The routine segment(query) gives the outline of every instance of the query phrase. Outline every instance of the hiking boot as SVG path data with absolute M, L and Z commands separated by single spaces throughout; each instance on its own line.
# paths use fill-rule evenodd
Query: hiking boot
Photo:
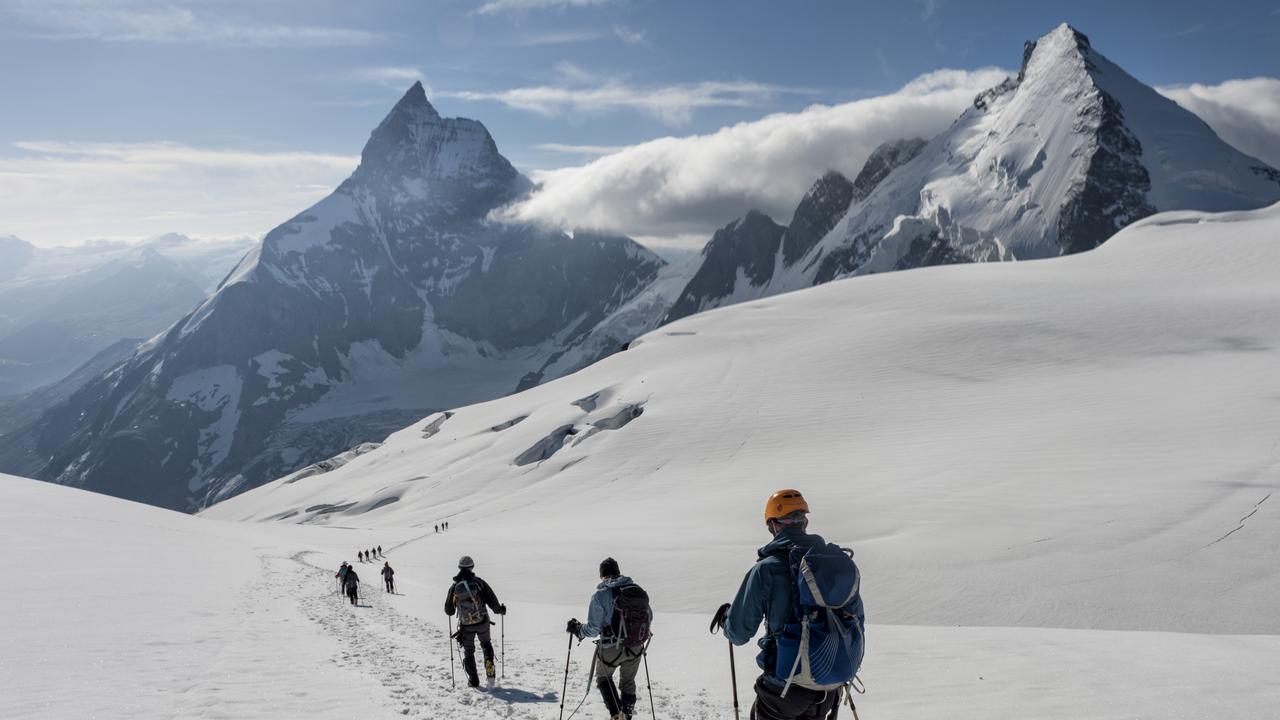
M 485 659 L 485 669 L 487 678 L 491 680 L 495 678 L 496 674 L 495 668 L 493 660 Z

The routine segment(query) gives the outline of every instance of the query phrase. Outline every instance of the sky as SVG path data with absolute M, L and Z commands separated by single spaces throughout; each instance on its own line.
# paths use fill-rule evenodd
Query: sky
M 602 168 L 659 178 L 643 212 L 602 197 L 594 212 L 617 219 L 618 229 L 656 244 L 696 245 L 749 207 L 760 207 L 784 223 L 795 200 L 829 166 L 852 173 L 878 142 L 902 135 L 939 133 L 979 93 L 1019 66 L 1022 44 L 1067 21 L 1090 36 L 1094 47 L 1134 75 L 1190 107 L 1239 148 L 1280 166 L 1280 1 L 1260 2 L 965 2 L 961 0 L 754 2 L 699 2 L 652 0 L 369 0 L 166 1 L 0 0 L 0 106 L 0 230 L 42 246 L 105 238 L 139 238 L 170 231 L 203 237 L 260 235 L 325 195 L 352 170 L 369 133 L 411 83 L 420 79 L 440 113 L 482 120 L 513 164 L 536 180 L 587 193 Z M 578 222 L 573 206 L 553 210 L 565 222 Z

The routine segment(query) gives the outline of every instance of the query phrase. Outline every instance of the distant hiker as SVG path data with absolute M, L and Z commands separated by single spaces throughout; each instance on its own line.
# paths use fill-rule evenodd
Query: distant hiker
M 348 596 L 352 605 L 358 604 L 359 584 L 359 578 L 353 567 L 349 567 L 348 571 L 343 578 L 343 586 L 345 594 Z
M 567 625 L 567 631 L 580 639 L 599 636 L 596 654 L 596 682 L 612 720 L 631 720 L 637 698 L 635 680 L 651 634 L 650 629 L 653 617 L 647 593 L 626 576 L 621 575 L 618 563 L 612 558 L 606 558 L 599 566 L 600 583 L 591 599 L 586 625 L 572 618 Z M 619 670 L 619 683 L 615 685 L 613 677 L 615 670 Z
M 344 584 L 345 576 L 350 570 L 349 564 L 344 560 L 334 577 L 337 579 L 339 592 L 341 594 Z
M 382 549 L 380 545 L 375 549 L 377 549 L 377 553 L 380 557 L 384 557 Z
M 774 539 L 758 550 L 758 560 L 747 573 L 732 603 L 725 604 L 717 611 L 711 630 L 722 627 L 726 638 L 734 645 L 744 645 L 753 639 L 763 618 L 767 630 L 756 662 L 764 672 L 755 683 L 756 698 L 750 717 L 756 720 L 817 720 L 832 715 L 844 688 L 853 681 L 862 659 L 864 611 L 859 592 L 859 574 L 850 551 L 826 543 L 820 536 L 807 533 L 809 506 L 799 491 L 788 489 L 775 492 L 768 500 L 764 514 L 765 524 Z
M 458 563 L 459 572 L 454 578 L 445 602 L 444 609 L 447 615 L 457 614 L 459 626 L 455 636 L 463 652 L 463 663 L 470 687 L 479 687 L 479 679 L 475 659 L 474 642 L 478 637 L 483 654 L 487 681 L 492 682 L 495 677 L 494 653 L 491 641 L 490 621 L 486 607 L 498 615 L 505 615 L 506 607 L 498 602 L 496 595 L 488 583 L 474 574 L 474 562 L 470 556 L 463 556 Z
M 434 526 L 434 531 L 435 533 L 439 533 L 440 531 L 440 525 L 438 524 Z
M 384 562 L 384 566 L 381 571 L 382 576 L 386 587 L 386 592 L 395 593 L 393 580 L 394 570 L 389 566 L 389 562 Z

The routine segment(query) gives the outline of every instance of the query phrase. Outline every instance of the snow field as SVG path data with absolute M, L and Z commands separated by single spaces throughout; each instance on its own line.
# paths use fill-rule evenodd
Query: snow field
M 479 693 L 463 688 L 460 658 L 455 658 L 459 689 L 450 689 L 446 635 L 441 608 L 458 549 L 477 546 L 478 528 L 432 534 L 276 525 L 259 528 L 200 519 L 6 475 L 0 479 L 0 529 L 9 548 L 33 542 L 40 552 L 38 568 L 26 557 L 6 556 L 4 569 L 22 591 L 3 599 L 5 650 L 0 656 L 0 716 L 8 718 L 557 718 L 568 643 L 563 620 L 582 616 L 594 582 L 589 567 L 559 579 L 581 601 L 575 606 L 533 604 L 523 600 L 525 581 L 541 569 L 500 570 L 487 551 L 477 555 L 478 568 L 508 605 L 505 678 L 494 691 Z M 857 701 L 862 718 L 952 717 L 1135 718 L 1200 717 L 1266 718 L 1279 700 L 1280 637 L 972 627 L 876 626 L 871 627 L 871 652 L 863 674 L 870 693 Z M 681 720 L 728 717 L 731 710 L 725 641 L 706 632 L 708 614 L 667 613 L 660 596 L 649 663 L 658 718 Z M 380 543 L 397 573 L 397 595 L 383 593 L 376 563 L 354 563 L 363 581 L 361 603 L 354 608 L 337 594 L 332 571 L 348 546 Z M 587 683 L 592 644 L 574 644 L 565 715 L 586 697 L 577 717 L 602 717 L 601 702 Z M 739 692 L 745 714 L 756 673 L 748 649 L 737 649 Z M 648 716 L 643 670 L 640 718 Z M 638 582 L 661 588 L 662 580 L 637 575 Z
M 929 269 L 852 280 L 691 317 L 641 338 L 631 349 L 566 378 L 511 397 L 425 418 L 333 472 L 262 487 L 190 517 L 17 478 L 0 477 L 2 568 L 20 591 L 3 597 L 0 716 L 25 718 L 134 717 L 552 718 L 558 714 L 568 616 L 583 618 L 600 559 L 609 554 L 651 594 L 657 615 L 650 661 L 659 719 L 725 718 L 731 713 L 725 643 L 705 630 L 713 609 L 731 596 L 766 536 L 759 516 L 763 499 L 777 487 L 799 486 L 812 504 L 811 530 L 857 550 L 869 620 L 861 718 L 1273 718 L 1280 699 L 1280 627 L 1277 623 L 1280 462 L 1280 324 L 1280 206 L 1245 214 L 1170 213 L 1138 222 L 1097 251 L 1053 261 Z M 509 607 L 506 687 L 489 695 L 449 689 L 442 597 L 460 555 L 469 554 Z M 382 595 L 377 563 L 356 565 L 366 592 L 361 608 L 343 603 L 331 577 L 339 562 L 377 543 L 387 550 L 402 596 Z M 567 705 L 583 697 L 590 645 L 574 648 Z M 754 649 L 736 652 L 743 711 L 750 705 Z M 603 715 L 593 692 L 578 717 Z

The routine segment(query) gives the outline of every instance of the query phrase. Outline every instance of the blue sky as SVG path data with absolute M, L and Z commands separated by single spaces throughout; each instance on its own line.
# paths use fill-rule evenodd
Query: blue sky
M 815 103 L 832 106 L 896 92 L 913 79 L 939 69 L 1017 68 L 1023 42 L 1067 21 L 1089 35 L 1097 49 L 1140 79 L 1155 86 L 1218 85 L 1228 81 L 1280 75 L 1280 2 L 963 2 L 956 0 L 885 2 L 668 2 L 656 0 L 449 0 L 386 2 L 295 1 L 119 2 L 0 0 L 0 68 L 0 94 L 0 190 L 12 190 L 20 176 L 38 177 L 49 185 L 19 187 L 18 196 L 57 197 L 78 212 L 73 219 L 24 216 L 36 208 L 0 201 L 0 229 L 39 243 L 68 242 L 93 236 L 138 236 L 157 232 L 171 211 L 170 230 L 206 235 L 264 232 L 345 175 L 370 131 L 413 80 L 421 78 L 441 113 L 481 119 L 516 165 L 527 172 L 584 164 L 606 150 L 666 136 L 699 135 L 775 113 L 796 113 Z M 40 171 L 42 161 L 69 164 L 56 170 L 79 186 L 101 166 L 115 162 L 181 163 L 185 153 L 195 153 L 203 203 L 137 188 L 160 206 L 130 210 L 138 220 L 132 227 L 109 196 L 109 177 L 90 188 L 59 185 Z M 244 171 L 259 202 L 275 180 L 280 184 L 275 204 L 245 209 L 232 188 Z M 226 221 L 237 212 L 247 213 L 239 223 Z

